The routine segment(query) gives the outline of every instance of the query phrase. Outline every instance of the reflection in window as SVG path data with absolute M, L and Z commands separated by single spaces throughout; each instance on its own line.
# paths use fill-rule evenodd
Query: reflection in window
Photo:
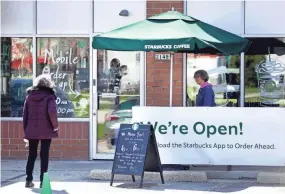
M 57 106 L 58 117 L 89 117 L 89 103 L 90 99 L 89 80 L 89 38 L 38 38 L 37 41 L 37 66 L 36 64 L 37 75 L 46 73 L 51 74 L 56 86 Z
M 32 38 L 1 38 L 1 117 L 22 117 L 23 106 L 26 95 L 26 89 L 32 85 L 33 79 L 32 81 L 33 76 L 32 67 L 33 60 L 32 47 Z
M 97 144 L 98 142 L 97 151 L 101 153 L 114 153 L 117 138 L 119 129 L 121 123 L 131 123 L 132 117 L 132 106 L 140 106 L 140 62 L 141 64 L 140 52 L 120 52 L 114 51 L 98 50 L 97 55 L 97 92 L 98 96 L 97 129 Z
M 102 51 L 98 51 L 98 66 L 97 70 L 98 82 L 98 93 L 115 93 L 119 95 L 139 95 L 139 84 L 140 56 L 140 52 L 127 52 L 105 51 L 100 50 Z
M 196 99 L 200 86 L 195 83 L 194 77 L 194 73 L 198 70 L 203 69 L 207 71 L 209 75 L 209 83 L 213 84 L 213 89 L 215 93 L 215 99 L 217 106 L 235 107 L 239 106 L 240 90 L 240 78 L 239 74 L 240 62 L 240 56 L 226 56 L 207 54 L 188 54 L 187 57 L 187 102 L 187 106 L 195 106 Z
M 285 38 L 253 38 L 251 48 L 245 56 L 245 106 L 250 107 L 276 107 L 285 106 L 285 83 L 284 79 L 285 71 Z

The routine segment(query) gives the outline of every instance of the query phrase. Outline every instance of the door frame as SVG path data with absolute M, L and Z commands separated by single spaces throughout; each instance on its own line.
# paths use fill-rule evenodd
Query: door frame
M 91 88 L 90 111 L 90 150 L 90 155 L 91 160 L 96 159 L 102 159 L 113 160 L 115 154 L 111 153 L 98 153 L 97 150 L 98 146 L 97 141 L 97 123 L 98 109 L 97 104 L 98 106 L 97 81 L 97 50 L 93 48 L 90 54 L 92 57 L 92 64 L 90 70 L 90 82 L 92 86 Z M 145 106 L 146 92 L 146 72 L 146 53 L 144 52 L 140 52 L 140 106 Z

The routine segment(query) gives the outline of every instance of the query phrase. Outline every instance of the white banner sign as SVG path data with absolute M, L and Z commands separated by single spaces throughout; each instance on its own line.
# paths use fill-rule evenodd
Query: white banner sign
M 133 107 L 133 122 L 137 122 L 147 124 L 148 122 L 152 124 L 154 128 L 161 160 L 163 164 L 198 164 L 221 165 L 254 165 L 281 166 L 285 165 L 285 108 L 234 108 L 214 107 L 212 108 L 198 107 Z

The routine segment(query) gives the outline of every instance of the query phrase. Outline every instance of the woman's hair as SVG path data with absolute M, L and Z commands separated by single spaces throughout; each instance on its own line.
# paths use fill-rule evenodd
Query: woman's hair
M 54 86 L 54 82 L 53 82 L 51 77 L 50 74 L 42 74 L 40 75 L 35 79 L 34 86 L 39 88 L 43 87 L 48 88 L 53 88 Z
M 198 76 L 200 76 L 202 80 L 204 80 L 206 83 L 209 79 L 209 76 L 207 72 L 204 70 L 199 70 L 194 73 L 194 78 Z

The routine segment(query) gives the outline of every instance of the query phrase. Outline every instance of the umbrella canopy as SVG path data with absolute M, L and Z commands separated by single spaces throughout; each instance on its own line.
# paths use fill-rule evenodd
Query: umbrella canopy
M 176 11 L 170 11 L 151 17 L 145 20 L 122 27 L 109 32 L 98 35 L 93 38 L 92 48 L 96 49 L 100 49 L 122 51 L 157 51 L 162 52 L 164 51 L 200 53 L 206 53 L 213 52 L 222 53 L 226 55 L 235 54 L 245 51 L 249 46 L 250 41 L 236 35 L 203 22 L 199 20 Z

